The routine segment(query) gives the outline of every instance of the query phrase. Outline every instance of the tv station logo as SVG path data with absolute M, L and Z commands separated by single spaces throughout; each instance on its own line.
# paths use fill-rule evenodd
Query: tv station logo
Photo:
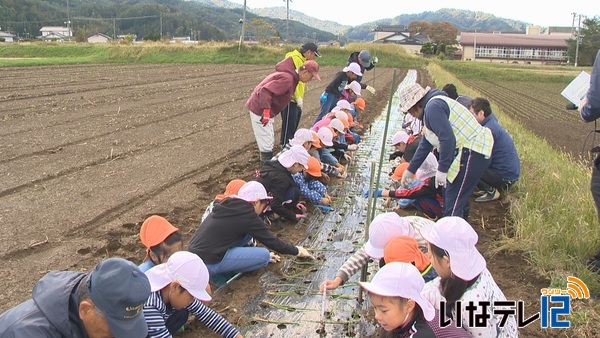
M 497 301 L 482 301 L 476 302 L 470 301 L 464 304 L 460 301 L 456 301 L 455 308 L 456 317 L 454 321 L 457 327 L 461 327 L 465 326 L 478 328 L 486 327 L 492 315 L 500 317 L 499 326 L 504 327 L 510 316 L 515 317 L 518 328 L 524 328 L 539 319 L 541 328 L 571 328 L 571 322 L 564 317 L 571 314 L 571 301 L 575 299 L 589 299 L 590 295 L 589 290 L 586 284 L 578 278 L 573 276 L 567 276 L 567 289 L 553 288 L 545 288 L 540 290 L 540 311 L 528 317 L 525 314 L 525 305 L 523 300 L 515 301 L 516 300 Z M 449 326 L 453 320 L 449 319 L 444 316 L 440 316 L 440 326 L 445 327 Z M 447 306 L 445 300 L 440 303 L 440 313 L 446 313 Z M 463 315 L 461 310 L 464 310 L 468 317 L 464 322 L 462 317 Z

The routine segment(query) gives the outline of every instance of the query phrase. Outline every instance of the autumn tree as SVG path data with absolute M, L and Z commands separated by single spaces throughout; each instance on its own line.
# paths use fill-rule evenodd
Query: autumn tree
M 415 35 L 421 33 L 427 35 L 431 29 L 431 25 L 428 22 L 424 21 L 413 21 L 407 27 L 411 34 L 411 35 Z

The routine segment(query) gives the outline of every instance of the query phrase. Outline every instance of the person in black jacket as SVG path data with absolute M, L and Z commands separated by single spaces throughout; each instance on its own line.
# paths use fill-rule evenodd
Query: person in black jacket
M 305 258 L 314 258 L 305 248 L 285 243 L 269 230 L 259 215 L 266 209 L 272 199 L 261 184 L 256 181 L 250 181 L 243 185 L 238 194 L 227 198 L 214 207 L 213 211 L 198 228 L 190 242 L 188 250 L 196 254 L 204 261 L 211 276 L 229 272 L 235 273 L 253 271 L 266 266 L 270 261 L 274 262 L 279 261 L 280 257 L 268 251 L 270 249 L 282 254 L 294 255 Z M 245 246 L 253 239 L 267 247 Z
M 366 50 L 363 50 L 359 52 L 354 52 L 349 55 L 348 62 L 348 66 L 352 63 L 358 63 L 360 66 L 362 75 L 358 76 L 355 81 L 359 82 L 361 84 L 361 88 L 365 89 L 375 96 L 376 90 L 372 86 L 362 83 L 362 78 L 365 72 L 373 69 L 378 60 L 376 56 L 372 58 L 370 52 Z
M 304 169 L 308 169 L 308 160 L 310 156 L 306 149 L 302 146 L 296 145 L 281 153 L 276 160 L 266 162 L 260 169 L 260 175 L 257 179 L 271 195 L 273 198 L 270 206 L 272 211 L 283 219 L 296 222 L 307 216 L 301 213 L 295 213 L 297 203 L 299 202 L 300 192 L 291 175 L 300 172 Z

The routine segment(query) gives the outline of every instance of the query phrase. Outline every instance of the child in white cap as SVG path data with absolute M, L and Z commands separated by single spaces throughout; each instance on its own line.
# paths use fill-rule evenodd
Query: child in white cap
M 218 314 L 202 303 L 202 301 L 210 301 L 211 297 L 206 291 L 209 279 L 209 273 L 202 259 L 192 253 L 185 251 L 180 251 L 173 254 L 165 263 L 155 266 L 146 272 L 152 292 L 144 306 L 143 311 L 148 327 L 148 337 L 172 337 L 167 328 L 166 323 L 171 313 L 176 310 L 187 309 L 200 321 L 215 332 L 223 337 L 232 338 L 238 338 L 242 337 L 238 330 Z
M 462 320 L 462 326 L 474 337 L 518 337 L 518 331 L 514 316 L 509 316 L 503 327 L 499 326 L 504 315 L 494 313 L 493 304 L 486 310 L 491 316 L 487 322 L 487 327 L 469 327 L 469 313 L 465 308 L 471 301 L 481 312 L 480 302 L 488 302 L 505 301 L 506 297 L 496 283 L 487 268 L 485 259 L 475 246 L 478 240 L 478 235 L 471 226 L 464 219 L 454 216 L 442 218 L 435 223 L 424 226 L 420 231 L 422 236 L 428 243 L 431 262 L 439 277 L 427 284 L 422 294 L 436 307 L 440 309 L 440 300 L 446 300 L 446 316 L 453 319 L 457 318 L 457 312 L 461 310 Z M 462 305 L 460 309 L 455 308 L 456 301 L 461 301 Z
M 250 181 L 243 185 L 238 194 L 223 200 L 198 228 L 189 243 L 189 250 L 203 259 L 212 278 L 221 274 L 246 272 L 256 270 L 266 266 L 277 258 L 269 252 L 269 249 L 282 254 L 295 255 L 299 257 L 313 258 L 305 248 L 289 244 L 283 241 L 270 231 L 260 216 L 269 205 L 272 199 L 267 193 L 263 185 L 256 181 Z M 266 247 L 256 247 L 247 245 L 252 238 Z
M 426 243 L 419 234 L 418 230 L 425 225 L 435 223 L 425 218 L 417 216 L 411 216 L 401 217 L 395 212 L 388 212 L 377 215 L 372 221 L 369 227 L 369 240 L 347 260 L 338 271 L 334 279 L 325 281 L 320 287 L 321 291 L 325 288 L 329 290 L 334 290 L 345 283 L 365 265 L 372 259 L 379 261 L 384 257 L 384 250 L 386 245 L 394 238 L 400 236 L 406 236 L 415 238 L 424 251 L 426 247 Z
M 440 328 L 438 316 L 433 306 L 420 294 L 425 283 L 416 267 L 408 263 L 392 262 L 381 268 L 374 276 L 372 282 L 359 282 L 360 286 L 368 292 L 370 301 L 375 311 L 375 317 L 381 326 L 388 334 L 382 336 L 388 337 L 427 338 L 434 337 L 453 338 L 470 337 L 465 330 L 451 326 L 444 328 Z
M 327 86 L 323 94 L 321 95 L 320 100 L 321 109 L 319 114 L 313 123 L 313 125 L 324 117 L 328 113 L 330 112 L 342 95 L 341 92 L 345 87 L 349 83 L 356 79 L 358 76 L 362 76 L 360 64 L 352 62 L 348 66 L 344 67 L 342 71 L 338 72 L 332 80 Z

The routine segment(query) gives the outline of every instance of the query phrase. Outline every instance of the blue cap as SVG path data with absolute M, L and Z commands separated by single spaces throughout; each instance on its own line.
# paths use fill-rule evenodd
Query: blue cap
M 143 338 L 147 336 L 148 329 L 143 312 L 143 307 L 151 293 L 150 284 L 145 274 L 141 272 L 135 264 L 123 258 L 109 258 L 99 263 L 90 274 L 87 287 L 91 300 L 104 314 L 107 323 L 112 333 L 115 338 Z
M 370 67 L 371 63 L 371 56 L 370 52 L 366 50 L 362 50 L 359 54 L 358 56 L 361 62 L 361 65 L 365 68 L 366 68 Z

